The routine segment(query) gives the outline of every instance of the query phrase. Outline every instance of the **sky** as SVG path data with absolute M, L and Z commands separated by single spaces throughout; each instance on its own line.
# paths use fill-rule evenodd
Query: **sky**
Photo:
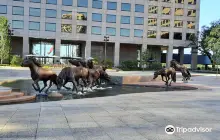
M 210 23 L 210 22 L 220 19 L 220 0 L 200 0 L 200 30 L 203 25 L 209 25 Z M 191 49 L 184 49 L 184 53 L 186 54 L 190 54 Z M 178 50 L 174 50 L 174 53 L 178 53 Z

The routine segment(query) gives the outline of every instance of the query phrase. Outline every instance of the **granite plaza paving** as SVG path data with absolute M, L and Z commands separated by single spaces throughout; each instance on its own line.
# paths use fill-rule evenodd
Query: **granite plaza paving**
M 214 74 L 193 77 L 192 80 L 187 84 L 191 84 L 207 86 L 211 88 L 206 90 L 182 91 L 154 92 L 138 93 L 114 96 L 61 101 L 51 102 L 32 103 L 26 104 L 8 105 L 0 106 L 0 140 L 75 140 L 73 139 L 80 140 L 103 140 L 107 139 L 122 140 L 137 140 L 203 140 L 220 140 L 220 91 L 219 87 L 220 81 L 220 77 L 216 78 Z M 172 135 L 167 135 L 164 128 L 168 125 L 172 125 L 176 127 L 192 128 L 197 127 L 212 128 L 212 131 L 208 133 L 180 133 L 176 132 Z M 27 69 L 21 70 L 16 70 L 0 69 L 0 76 L 2 82 L 5 78 L 10 79 L 29 78 L 29 72 Z M 113 71 L 112 75 L 122 75 L 139 74 L 143 75 L 148 74 L 152 74 L 152 72 L 124 72 L 114 73 Z

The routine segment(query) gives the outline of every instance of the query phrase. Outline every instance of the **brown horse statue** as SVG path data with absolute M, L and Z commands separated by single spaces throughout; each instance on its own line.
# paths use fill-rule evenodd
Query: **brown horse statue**
M 98 70 L 98 71 L 100 74 L 99 78 L 97 79 L 98 81 L 96 83 L 102 84 L 101 83 L 102 81 L 106 81 L 108 82 L 110 81 L 110 77 L 108 75 L 105 71 L 106 71 L 107 67 L 103 65 L 94 65 L 92 59 L 86 60 L 88 61 L 81 60 L 71 59 L 73 60 L 69 60 L 69 64 L 70 63 L 75 66 L 78 67 L 85 67 L 85 68 Z M 97 78 L 93 77 L 94 71 L 90 71 L 93 72 L 93 73 L 91 73 L 93 78 L 95 78 L 95 79 Z M 88 78 L 88 81 L 86 82 L 91 83 L 91 80 L 90 82 Z M 90 78 L 92 81 L 91 77 Z M 99 80 L 100 82 L 98 82 Z
M 72 82 L 73 83 L 73 87 L 72 90 L 76 90 L 77 93 L 78 91 L 77 85 L 78 87 L 80 84 L 79 85 L 79 80 L 82 79 L 82 80 L 84 84 L 85 85 L 81 85 L 82 86 L 82 93 L 83 91 L 83 86 L 86 87 L 87 85 L 86 81 L 89 79 L 89 71 L 88 69 L 81 66 L 79 67 L 67 67 L 63 68 L 57 77 L 56 82 L 57 80 L 57 86 L 58 90 L 60 90 L 62 86 L 67 89 L 71 89 L 65 86 L 68 82 Z
M 43 90 L 43 89 L 47 87 L 47 82 L 49 79 L 50 83 L 49 86 L 46 90 L 45 92 L 47 93 L 47 91 L 51 88 L 52 84 L 53 84 L 57 85 L 56 80 L 57 76 L 56 73 L 50 70 L 42 68 L 41 64 L 35 59 L 37 58 L 32 58 L 32 57 L 30 58 L 25 58 L 22 63 L 21 66 L 24 67 L 29 67 L 31 72 L 31 77 L 34 82 L 32 85 L 35 90 L 40 92 L 40 94 Z M 44 86 L 41 90 L 39 85 L 38 83 L 39 81 L 43 81 L 44 85 Z M 34 86 L 36 85 L 37 87 Z
M 182 81 L 186 81 L 190 80 L 191 75 L 189 71 L 186 66 L 180 64 L 175 60 L 174 59 L 170 61 L 170 67 L 173 67 L 176 71 L 180 71 L 181 72 L 183 77 Z
M 93 62 L 92 60 L 86 60 L 88 61 L 82 60 L 72 59 L 68 61 L 70 62 L 68 63 L 70 63 L 75 66 L 77 67 L 82 66 L 83 67 L 92 69 L 94 67 Z
M 161 75 L 162 81 L 163 81 L 166 83 L 164 84 L 168 86 L 168 83 L 171 78 L 171 80 L 169 84 L 170 87 L 171 85 L 172 80 L 174 82 L 176 82 L 176 72 L 174 68 L 170 67 L 171 68 L 164 68 L 155 72 L 154 71 L 154 75 L 153 79 L 155 79 L 159 76 L 157 75 Z M 164 80 L 164 76 L 165 78 L 167 80 Z

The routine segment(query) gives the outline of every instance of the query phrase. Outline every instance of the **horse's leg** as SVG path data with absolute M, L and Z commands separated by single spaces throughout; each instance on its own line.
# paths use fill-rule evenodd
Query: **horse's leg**
M 168 79 L 167 75 L 165 76 L 166 80 L 166 84 L 164 84 L 168 86 Z
M 171 78 L 169 86 L 171 86 L 171 82 L 173 81 L 173 74 L 169 76 L 171 76 L 170 80 Z
M 68 90 L 72 89 L 68 87 L 66 87 L 66 85 L 68 82 L 66 79 L 63 85 L 64 88 Z
M 37 89 L 34 83 L 32 83 L 32 87 L 33 87 L 35 91 L 39 91 L 39 89 Z
M 73 86 L 72 91 L 74 91 L 74 88 L 78 94 L 78 92 L 77 83 L 75 79 L 76 78 L 72 79 L 72 82 Z
M 52 86 L 52 81 L 50 80 L 49 86 L 45 91 L 46 94 L 48 91 Z
M 41 92 L 40 87 L 38 82 L 41 80 L 38 79 L 34 81 L 34 85 L 35 83 L 37 87 L 37 90 L 35 90 Z
M 47 87 L 47 81 L 43 81 L 44 85 L 44 86 L 40 91 L 40 92 L 44 91 L 42 90 Z

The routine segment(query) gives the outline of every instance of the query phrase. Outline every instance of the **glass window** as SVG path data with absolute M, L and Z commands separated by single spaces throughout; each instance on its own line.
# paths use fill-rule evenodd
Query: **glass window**
M 144 23 L 144 18 L 142 17 L 135 17 L 134 20 L 135 20 L 134 23 L 136 25 L 143 25 Z
M 80 46 L 79 45 L 75 45 L 67 43 L 63 44 L 61 44 L 60 49 L 60 57 L 70 57 L 72 58 L 77 57 L 81 57 L 82 51 Z M 61 60 L 64 62 L 65 62 L 65 60 Z
M 169 2 L 170 4 L 171 0 L 162 0 L 162 2 Z
M 15 29 L 23 29 L 24 25 L 24 22 L 21 20 L 12 20 L 12 28 Z
M 45 23 L 45 31 L 51 31 L 56 32 L 56 23 Z
M 179 20 L 175 20 L 174 23 L 174 27 L 178 28 L 182 28 L 183 26 L 183 21 Z
M 184 0 L 175 0 L 175 3 L 178 3 L 183 4 L 184 2 Z
M 139 12 L 144 13 L 144 5 L 136 4 L 135 7 L 135 12 Z
M 196 10 L 190 9 L 192 10 L 188 10 L 187 16 L 194 17 L 196 16 Z
M 106 18 L 106 22 L 111 23 L 116 23 L 116 15 L 113 15 L 107 14 Z
M 92 21 L 101 22 L 102 22 L 102 14 L 94 13 L 92 13 Z
M 157 26 L 157 19 L 155 18 L 149 18 L 148 21 L 148 26 Z
M 62 0 L 62 5 L 67 6 L 72 6 L 73 4 L 73 0 Z
M 117 2 L 109 2 L 108 0 L 107 5 L 107 9 L 110 10 L 116 10 L 117 8 Z
M 121 16 L 121 24 L 130 24 L 130 16 Z
M 188 0 L 188 4 L 196 5 L 196 0 Z
M 184 14 L 184 10 L 181 8 L 175 8 L 175 16 L 183 16 Z
M 39 32 L 40 28 L 40 22 L 36 22 L 30 21 L 29 24 L 29 30 L 38 30 Z
M 120 36 L 129 37 L 130 35 L 130 29 L 121 28 L 120 31 Z
M 187 28 L 191 29 L 195 29 L 195 21 L 187 21 Z
M 21 7 L 13 6 L 12 12 L 13 10 L 13 15 L 24 15 L 24 7 Z
M 56 18 L 57 15 L 57 11 L 53 9 L 46 9 L 46 17 L 49 18 Z
M 77 0 L 77 6 L 80 7 L 88 7 L 88 0 Z
M 41 0 L 30 0 L 30 2 L 37 3 L 41 3 Z
M 169 39 L 169 32 L 165 31 L 162 31 L 161 34 L 161 39 Z
M 101 9 L 102 9 L 102 0 L 93 0 L 92 4 L 92 8 Z
M 41 16 L 41 12 L 40 8 L 31 8 L 30 6 L 29 13 L 30 16 L 40 17 Z
M 52 4 L 56 5 L 57 4 L 57 0 L 47 0 L 46 3 L 48 4 Z
M 121 3 L 121 11 L 130 11 L 131 9 L 131 4 L 129 3 Z
M 64 19 L 72 19 L 72 11 L 66 11 L 62 10 L 61 14 L 61 18 Z
M 33 42 L 32 49 L 32 54 L 42 56 L 53 56 L 54 54 L 54 44 L 50 42 L 42 41 L 36 41 L 38 42 Z M 53 63 L 53 61 L 54 60 L 51 59 L 47 60 L 47 64 L 49 60 L 49 63 Z
M 186 33 L 186 40 L 191 40 L 192 37 L 196 35 L 193 33 Z
M 87 20 L 87 13 L 83 12 L 78 12 L 77 15 L 77 20 Z
M 153 30 L 148 30 L 148 32 L 147 37 L 150 38 L 156 38 L 157 34 L 157 32 Z
M 110 36 L 116 36 L 116 28 L 110 27 L 106 27 L 106 34 Z
M 92 25 L 92 30 L 91 28 L 92 32 L 91 30 L 92 34 L 97 35 L 101 35 L 102 30 L 101 27 L 93 26 Z
M 182 33 L 180 33 L 174 32 L 174 36 L 173 39 L 178 40 L 182 40 Z
M 72 25 L 70 24 L 61 24 L 61 32 L 72 33 Z
M 12 0 L 15 1 L 19 1 L 24 2 L 24 0 Z
M 162 14 L 166 15 L 170 15 L 171 13 L 171 8 L 169 7 L 163 7 L 162 12 Z
M 158 12 L 158 6 L 149 6 L 148 11 L 149 13 L 153 14 L 157 14 Z
M 169 27 L 170 25 L 170 20 L 168 19 L 161 19 L 161 27 Z
M 0 5 L 0 14 L 6 14 L 7 12 L 7 6 L 5 5 Z
M 138 37 L 142 38 L 143 36 L 143 30 L 138 29 L 134 29 L 134 37 Z
M 77 25 L 77 33 L 79 33 L 86 34 L 87 30 L 87 26 L 81 25 Z

